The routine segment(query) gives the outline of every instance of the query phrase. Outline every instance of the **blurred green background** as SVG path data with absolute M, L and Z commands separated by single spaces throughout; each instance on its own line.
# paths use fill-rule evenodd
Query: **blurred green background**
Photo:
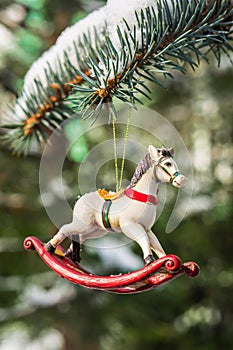
M 156 224 L 155 230 L 166 250 L 179 256 L 184 260 L 195 260 L 201 267 L 201 275 L 193 280 L 184 277 L 148 293 L 131 296 L 112 295 L 75 286 L 61 279 L 47 269 L 36 254 L 25 252 L 22 246 L 24 238 L 29 234 L 37 235 L 43 241 L 56 232 L 41 203 L 38 178 L 40 157 L 35 155 L 27 158 L 17 158 L 1 145 L 0 152 L 0 350 L 76 350 L 119 350 L 158 349 L 197 350 L 233 349 L 233 278 L 232 255 L 233 242 L 232 194 L 232 165 L 233 69 L 224 55 L 219 69 L 211 56 L 209 65 L 203 63 L 196 72 L 189 71 L 186 76 L 175 73 L 175 79 L 166 81 L 167 89 L 153 87 L 152 101 L 145 103 L 165 116 L 177 129 L 183 138 L 192 158 L 194 171 L 194 191 L 189 214 L 171 236 L 163 234 L 170 211 L 169 205 Z M 45 50 L 52 45 L 62 30 L 105 2 L 101 1 L 68 0 L 1 0 L 0 9 L 0 112 L 2 117 L 7 104 L 12 104 L 23 85 L 23 77 L 32 62 Z M 70 157 L 64 164 L 64 175 L 71 205 L 75 200 L 77 184 L 75 174 L 78 165 Z M 116 260 L 109 268 L 107 259 L 84 250 L 90 266 L 98 266 L 98 270 L 104 274 L 120 270 Z M 130 246 L 132 257 L 140 256 L 140 250 L 134 244 Z

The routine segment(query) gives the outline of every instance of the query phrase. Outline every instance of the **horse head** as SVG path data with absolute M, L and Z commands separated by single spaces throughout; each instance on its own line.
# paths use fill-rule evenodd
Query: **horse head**
M 163 148 L 157 148 L 152 145 L 151 144 L 148 148 L 150 156 L 154 165 L 154 175 L 157 181 L 160 182 L 170 182 L 173 186 L 177 187 L 181 187 L 187 182 L 187 178 L 182 174 L 179 171 L 179 169 L 176 163 L 173 158 L 174 150 L 172 147 L 167 149 L 168 148 L 161 147 Z

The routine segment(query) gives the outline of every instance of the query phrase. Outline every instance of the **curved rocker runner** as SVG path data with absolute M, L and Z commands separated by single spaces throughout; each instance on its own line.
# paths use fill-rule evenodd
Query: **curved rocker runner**
M 53 254 L 47 251 L 44 244 L 40 240 L 35 237 L 27 237 L 24 242 L 24 246 L 26 250 L 33 250 L 35 249 L 43 261 L 56 273 L 61 277 L 66 279 L 75 284 L 77 284 L 87 288 L 96 289 L 118 294 L 133 294 L 151 290 L 184 274 L 186 274 L 192 278 L 197 276 L 199 272 L 199 268 L 197 264 L 193 262 L 189 262 L 182 264 L 181 260 L 176 255 L 166 255 L 141 269 L 127 274 L 123 274 L 112 276 L 101 276 L 95 275 L 84 269 L 80 265 L 75 263 L 64 255 L 64 253 L 59 246 Z

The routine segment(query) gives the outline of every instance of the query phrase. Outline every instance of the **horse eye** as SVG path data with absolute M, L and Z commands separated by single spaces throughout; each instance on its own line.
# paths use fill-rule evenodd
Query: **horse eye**
M 165 165 L 166 166 L 171 167 L 172 164 L 170 162 L 166 162 Z

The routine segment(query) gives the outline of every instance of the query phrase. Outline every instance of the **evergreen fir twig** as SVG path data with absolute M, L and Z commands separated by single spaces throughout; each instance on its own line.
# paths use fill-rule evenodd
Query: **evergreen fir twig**
M 53 131 L 76 111 L 82 113 L 83 118 L 98 118 L 105 103 L 109 103 L 112 107 L 114 98 L 125 102 L 134 104 L 140 101 L 140 93 L 149 98 L 150 89 L 146 86 L 147 80 L 159 85 L 164 85 L 158 76 L 171 77 L 174 70 L 185 73 L 187 64 L 194 70 L 203 59 L 208 63 L 208 55 L 212 52 L 220 65 L 222 53 L 227 54 L 229 58 L 233 48 L 232 41 L 233 7 L 232 2 L 228 0 L 210 0 L 206 1 L 186 0 L 172 0 L 172 10 L 166 0 L 158 0 L 157 12 L 153 7 L 142 9 L 140 13 L 135 13 L 137 25 L 132 28 L 125 20 L 123 27 L 117 26 L 117 44 L 107 33 L 104 41 L 98 41 L 98 33 L 96 28 L 96 42 L 95 49 L 89 42 L 88 34 L 73 44 L 77 57 L 80 62 L 79 68 L 73 66 L 69 58 L 69 52 L 63 52 L 63 62 L 58 58 L 55 68 L 48 64 L 46 72 L 47 82 L 46 90 L 41 84 L 39 80 L 35 82 L 37 91 L 31 91 L 24 105 L 25 119 L 18 124 L 7 125 L 11 130 L 6 133 L 5 137 L 10 144 L 12 149 L 17 152 L 29 150 L 31 141 L 36 140 L 40 143 L 46 142 L 47 134 Z M 82 60 L 79 56 L 79 50 L 86 53 L 86 61 Z M 115 116 L 114 109 L 110 107 L 111 114 Z
M 201 59 L 208 61 L 208 55 L 211 50 L 220 65 L 221 52 L 225 52 L 232 51 L 232 41 L 230 28 L 233 14 L 232 7 L 229 1 L 208 1 L 208 5 L 203 1 L 198 6 L 194 6 L 194 2 L 190 1 L 173 2 L 173 15 L 171 15 L 169 8 L 161 5 L 164 3 L 159 2 L 157 15 L 151 7 L 141 11 L 141 15 L 137 15 L 138 24 L 142 34 L 142 47 L 139 51 L 137 37 L 125 31 L 124 33 L 118 27 L 118 36 L 122 46 L 122 51 L 117 55 L 122 57 L 122 70 L 117 72 L 111 79 L 107 79 L 104 85 L 94 80 L 90 83 L 86 80 L 86 93 L 89 97 L 87 100 L 83 99 L 83 95 L 76 95 L 72 99 L 73 103 L 76 97 L 76 107 L 83 111 L 99 102 L 104 103 L 116 98 L 124 102 L 139 102 L 136 96 L 139 91 L 145 95 L 145 81 L 148 80 L 159 85 L 162 85 L 154 73 L 161 73 L 165 76 L 172 76 L 172 70 L 178 70 L 183 73 L 187 72 L 184 63 L 189 64 L 193 70 L 200 64 Z M 113 43 L 112 44 L 109 38 L 102 50 L 108 52 L 108 60 L 105 66 L 107 72 L 110 66 L 109 61 L 119 65 L 118 59 L 116 61 Z M 84 88 L 80 89 L 78 86 L 74 86 L 74 91 L 85 92 Z M 125 50 L 127 50 L 130 57 L 130 64 L 127 60 Z M 89 67 L 94 70 L 93 62 L 89 62 Z M 97 100 L 90 96 L 99 95 Z M 96 110 L 93 108 L 93 116 Z

